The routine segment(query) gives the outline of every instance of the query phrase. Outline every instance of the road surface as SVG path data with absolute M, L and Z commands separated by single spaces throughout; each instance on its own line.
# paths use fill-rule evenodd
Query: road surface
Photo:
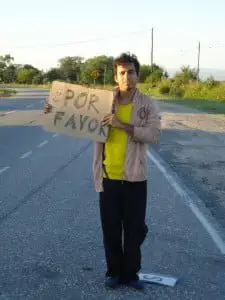
M 91 166 L 93 144 L 88 141 L 75 139 L 53 133 L 45 132 L 37 122 L 42 113 L 43 102 L 47 92 L 24 90 L 21 96 L 10 99 L 0 100 L 0 248 L 0 300 L 73 299 L 157 299 L 161 300 L 172 299 L 220 300 L 225 299 L 224 275 L 225 271 L 225 247 L 223 233 L 200 202 L 193 197 L 190 192 L 168 168 L 167 164 L 151 148 L 149 154 L 149 195 L 146 221 L 149 227 L 149 234 L 143 246 L 143 272 L 151 272 L 178 277 L 178 281 L 175 287 L 169 287 L 156 284 L 148 284 L 145 292 L 139 292 L 123 287 L 115 291 L 107 291 L 104 287 L 105 264 L 98 205 L 98 196 L 94 190 L 92 179 Z

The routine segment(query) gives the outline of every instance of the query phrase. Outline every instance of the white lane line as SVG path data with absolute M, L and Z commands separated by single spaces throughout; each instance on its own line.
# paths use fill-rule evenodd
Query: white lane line
M 164 176 L 167 180 L 180 196 L 188 200 L 189 201 L 185 201 L 185 202 L 194 214 L 211 237 L 217 247 L 224 256 L 225 254 L 225 243 L 218 233 L 216 229 L 214 227 L 207 219 L 193 202 L 191 198 L 188 195 L 176 181 L 174 177 L 168 173 L 168 172 L 165 168 L 150 151 L 146 151 L 149 158 L 156 166 Z
M 8 114 L 9 114 L 17 112 L 14 110 L 15 111 L 9 111 L 5 113 Z
M 46 140 L 44 141 L 37 146 L 37 147 L 41 148 L 42 147 L 49 142 L 47 141 L 49 140 Z
M 22 159 L 23 159 L 31 155 L 32 153 L 32 151 L 29 151 L 25 153 L 19 158 Z
M 53 138 L 55 138 L 60 135 L 56 133 L 56 134 L 53 135 Z
M 1 174 L 10 168 L 11 167 L 7 166 L 0 169 L 0 174 Z

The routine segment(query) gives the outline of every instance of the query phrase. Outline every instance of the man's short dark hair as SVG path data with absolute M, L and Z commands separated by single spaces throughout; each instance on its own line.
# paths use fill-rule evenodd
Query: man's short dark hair
M 129 52 L 127 53 L 123 53 L 119 56 L 114 59 L 114 73 L 116 76 L 117 72 L 117 67 L 118 65 L 131 64 L 133 63 L 136 71 L 137 75 L 139 75 L 140 65 L 140 64 L 136 56 L 137 55 L 131 54 Z

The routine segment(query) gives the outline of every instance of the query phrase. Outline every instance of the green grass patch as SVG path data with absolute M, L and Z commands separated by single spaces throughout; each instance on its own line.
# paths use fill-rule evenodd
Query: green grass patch
M 183 94 L 178 96 L 171 93 L 171 89 L 163 88 L 168 86 L 171 87 L 169 82 L 164 82 L 161 86 L 151 87 L 147 84 L 139 84 L 140 90 L 145 93 L 154 96 L 158 100 L 163 100 L 163 101 L 181 105 L 201 110 L 210 113 L 225 114 L 225 83 L 221 83 L 219 82 L 213 85 L 207 82 L 193 83 L 174 88 L 172 91 Z
M 49 89 L 51 86 L 51 84 L 44 84 L 40 85 L 30 84 L 23 84 L 15 83 L 11 83 L 9 84 L 4 84 L 5 87 L 20 88 L 38 88 Z
M 11 89 L 1 89 L 0 87 L 0 96 L 3 97 L 8 97 L 14 94 L 16 94 L 16 91 Z

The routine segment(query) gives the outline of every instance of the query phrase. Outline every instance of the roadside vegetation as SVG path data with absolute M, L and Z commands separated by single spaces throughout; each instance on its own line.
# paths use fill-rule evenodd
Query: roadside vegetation
M 23 87 L 33 87 L 50 88 L 52 81 L 57 80 L 97 87 L 111 89 L 114 84 L 113 71 L 113 57 L 103 55 L 87 59 L 77 56 L 72 57 L 70 56 L 59 59 L 57 66 L 46 71 L 40 70 L 30 64 L 20 65 L 14 63 L 14 59 L 9 53 L 0 57 L 0 94 L 4 94 L 5 90 L 1 88 L 1 84 L 5 87 L 9 86 L 10 88 Z M 165 69 L 155 64 L 153 66 L 145 65 L 141 65 L 140 74 L 140 81 L 139 88 L 145 93 L 153 95 L 159 100 L 168 101 L 204 110 L 208 112 L 222 113 L 225 114 L 225 82 L 215 80 L 212 76 L 203 81 L 198 79 L 197 71 L 189 66 L 182 66 L 179 72 L 170 77 Z M 7 93 L 14 93 L 13 89 L 11 92 L 7 91 Z
M 9 97 L 15 94 L 17 92 L 14 90 L 10 89 L 6 89 L 0 88 L 0 97 Z

